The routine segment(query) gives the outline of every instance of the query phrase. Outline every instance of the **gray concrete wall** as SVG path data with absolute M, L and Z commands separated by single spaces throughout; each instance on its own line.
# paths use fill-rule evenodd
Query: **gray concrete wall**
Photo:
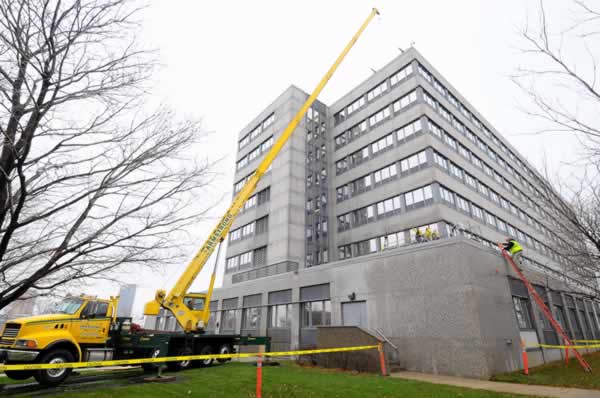
M 263 314 L 266 321 L 267 292 L 293 288 L 292 347 L 299 345 L 300 316 L 299 293 L 300 287 L 330 282 L 333 325 L 341 325 L 341 303 L 349 301 L 348 295 L 355 293 L 355 299 L 367 301 L 368 329 L 379 328 L 399 349 L 400 364 L 408 369 L 426 372 L 485 378 L 494 373 L 514 370 L 520 367 L 519 332 L 516 323 L 503 259 L 495 252 L 463 239 L 452 239 L 417 245 L 301 270 L 297 273 L 274 276 L 216 289 L 212 299 L 218 300 L 263 292 Z M 266 332 L 266 322 L 261 326 L 261 332 Z

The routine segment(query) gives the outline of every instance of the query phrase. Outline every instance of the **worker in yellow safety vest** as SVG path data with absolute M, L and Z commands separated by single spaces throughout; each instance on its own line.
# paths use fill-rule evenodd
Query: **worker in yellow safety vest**
M 522 262 L 521 258 L 523 251 L 523 249 L 519 243 L 515 239 L 508 237 L 506 241 L 503 245 L 504 249 L 509 252 L 514 262 L 521 268 L 522 266 Z

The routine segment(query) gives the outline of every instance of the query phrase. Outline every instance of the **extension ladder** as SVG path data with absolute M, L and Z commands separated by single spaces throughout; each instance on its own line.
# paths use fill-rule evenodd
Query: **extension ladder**
M 519 277 L 524 283 L 531 297 L 535 300 L 537 304 L 558 334 L 563 338 L 566 346 L 573 346 L 573 343 L 561 326 L 554 318 L 551 312 L 533 286 L 525 276 L 519 267 L 515 263 L 510 255 L 504 248 L 502 244 L 498 244 L 504 257 L 512 267 Z M 591 366 L 575 348 L 568 348 L 572 350 L 581 365 L 586 372 L 591 372 L 592 370 Z

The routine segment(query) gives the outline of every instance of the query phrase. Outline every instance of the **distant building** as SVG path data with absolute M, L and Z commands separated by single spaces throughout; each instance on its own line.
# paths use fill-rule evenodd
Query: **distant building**
M 567 244 L 551 230 L 552 215 L 535 200 L 543 194 L 543 177 L 415 49 L 409 49 L 328 107 L 317 100 L 262 180 L 230 230 L 223 287 L 214 291 L 210 329 L 224 333 L 269 334 L 275 349 L 313 346 L 317 326 L 336 324 L 357 325 L 379 331 L 400 347 L 399 359 L 407 369 L 482 377 L 520 367 L 520 339 L 530 344 L 559 342 L 558 337 L 533 305 L 521 281 L 511 277 L 494 243 L 514 236 L 525 248 L 525 267 L 559 320 L 574 338 L 600 339 L 600 304 L 581 294 L 572 294 L 556 272 L 565 260 L 552 249 Z M 239 133 L 234 190 L 237 194 L 282 131 L 309 95 L 292 85 Z M 560 358 L 561 351 L 534 349 L 529 353 L 532 363 Z M 418 245 L 417 229 L 428 237 Z
M 1 328 L 7 320 L 23 317 L 30 316 L 34 314 L 34 310 L 37 298 L 22 298 L 24 299 L 17 300 L 13 302 L 3 309 L 0 313 L 0 331 Z
M 126 285 L 121 285 L 119 295 L 119 302 L 117 310 L 117 317 L 133 317 L 133 307 L 136 295 L 137 285 L 133 284 L 124 284 Z

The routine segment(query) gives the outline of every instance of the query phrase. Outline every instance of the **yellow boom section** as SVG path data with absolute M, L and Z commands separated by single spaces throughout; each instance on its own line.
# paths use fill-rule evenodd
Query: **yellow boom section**
M 224 240 L 235 218 L 255 189 L 259 181 L 290 137 L 310 107 L 314 102 L 350 50 L 371 21 L 379 12 L 374 8 L 368 17 L 346 46 L 298 112 L 291 121 L 246 183 L 234 198 L 230 207 L 214 229 L 207 240 L 190 263 L 168 295 L 163 289 L 156 292 L 155 300 L 147 303 L 145 309 L 145 315 L 158 315 L 160 308 L 165 308 L 171 311 L 185 331 L 195 331 L 203 329 L 209 315 L 209 304 L 215 276 L 213 271 L 204 309 L 200 314 L 184 305 L 184 296 L 197 276 L 204 266 L 219 243 Z

